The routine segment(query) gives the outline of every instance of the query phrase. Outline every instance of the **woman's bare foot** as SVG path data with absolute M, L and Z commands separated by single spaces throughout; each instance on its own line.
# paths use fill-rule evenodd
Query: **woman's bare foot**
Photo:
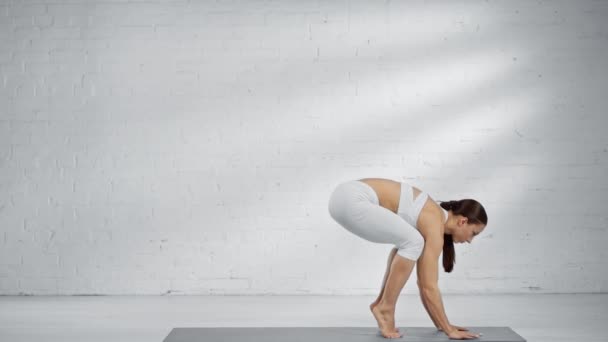
M 392 315 L 392 310 L 387 308 L 382 307 L 377 305 L 372 308 L 372 312 L 379 325 L 380 331 L 383 337 L 388 338 L 400 338 L 401 334 L 395 331 L 395 325 L 394 318 Z
M 370 309 L 372 312 L 373 314 L 373 308 L 378 305 L 379 301 L 375 301 L 371 304 L 370 305 Z M 395 327 L 395 332 L 400 332 L 399 328 Z M 380 324 L 379 327 L 380 329 Z

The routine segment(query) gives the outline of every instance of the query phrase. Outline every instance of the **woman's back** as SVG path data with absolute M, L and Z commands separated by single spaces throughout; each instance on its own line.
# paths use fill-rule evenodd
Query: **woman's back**
M 359 180 L 364 182 L 372 187 L 378 196 L 380 203 L 380 205 L 396 213 L 398 209 L 399 205 L 399 200 L 401 192 L 401 183 L 393 180 L 380 178 L 365 178 Z M 421 190 L 417 188 L 412 186 L 414 194 L 412 200 L 415 200 L 421 192 Z

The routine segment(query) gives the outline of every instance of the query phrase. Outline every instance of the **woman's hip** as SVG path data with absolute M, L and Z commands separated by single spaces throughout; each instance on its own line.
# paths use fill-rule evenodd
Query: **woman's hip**
M 334 219 L 347 216 L 356 216 L 367 207 L 372 206 L 379 206 L 379 200 L 374 190 L 366 183 L 357 180 L 353 180 L 341 183 L 334 189 L 330 196 L 328 205 L 329 213 Z

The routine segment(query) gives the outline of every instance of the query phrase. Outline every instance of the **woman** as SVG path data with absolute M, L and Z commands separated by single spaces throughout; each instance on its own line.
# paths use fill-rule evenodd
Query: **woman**
M 443 249 L 443 266 L 446 272 L 451 272 L 455 259 L 453 243 L 471 243 L 475 236 L 482 232 L 487 224 L 487 216 L 484 208 L 477 201 L 470 199 L 437 203 L 421 190 L 406 183 L 380 178 L 366 178 L 342 183 L 335 188 L 329 199 L 329 212 L 332 218 L 349 231 L 366 240 L 377 243 L 392 244 L 396 246 L 390 253 L 386 271 L 379 296 L 370 306 L 373 316 L 377 320 L 382 336 L 389 338 L 401 337 L 399 330 L 395 328 L 394 313 L 398 297 L 416 263 L 419 288 L 423 304 L 437 328 L 445 332 L 450 339 L 463 339 L 478 338 L 478 334 L 469 333 L 467 329 L 452 325 L 448 321 L 445 315 L 437 284 L 438 278 L 438 259 Z

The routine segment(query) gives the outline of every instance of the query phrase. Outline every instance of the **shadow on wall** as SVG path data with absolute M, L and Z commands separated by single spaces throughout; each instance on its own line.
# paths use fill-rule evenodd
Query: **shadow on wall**
M 238 254 L 202 250 L 204 233 L 223 234 L 204 225 L 214 216 L 228 234 L 263 229 L 264 216 L 277 214 L 289 231 L 289 211 L 299 206 L 312 222 L 334 227 L 325 205 L 334 186 L 354 173 L 360 178 L 374 176 L 372 170 L 389 167 L 411 179 L 424 169 L 420 181 L 430 187 L 424 190 L 432 194 L 432 183 L 450 195 L 432 196 L 444 199 L 471 197 L 479 200 L 492 217 L 494 205 L 507 203 L 524 214 L 543 207 L 548 198 L 565 200 L 565 193 L 556 193 L 554 184 L 575 172 L 558 168 L 574 160 L 572 168 L 586 172 L 599 165 L 567 139 L 569 128 L 589 132 L 589 136 L 600 137 L 599 126 L 572 116 L 572 106 L 588 96 L 585 80 L 593 76 L 582 60 L 565 59 L 558 71 L 551 69 L 563 61 L 546 62 L 548 51 L 566 54 L 573 37 L 564 42 L 565 24 L 534 31 L 489 21 L 495 17 L 490 8 L 472 7 L 465 9 L 472 22 L 486 20 L 487 25 L 454 33 L 453 21 L 462 18 L 463 13 L 445 14 L 444 31 L 420 32 L 420 22 L 385 20 L 415 14 L 418 9 L 404 8 L 398 13 L 392 5 L 377 9 L 362 6 L 360 13 L 349 12 L 348 32 L 340 37 L 354 45 L 340 48 L 319 37 L 333 37 L 335 26 L 316 26 L 320 47 L 312 59 L 289 60 L 304 49 L 299 45 L 281 43 L 277 63 L 265 64 L 266 55 L 249 59 L 245 50 L 241 59 L 229 60 L 219 55 L 212 62 L 197 54 L 189 71 L 199 76 L 198 81 L 176 75 L 177 70 L 141 70 L 159 74 L 167 79 L 134 76 L 133 88 L 169 90 L 178 82 L 190 82 L 203 91 L 182 96 L 148 98 L 131 96 L 92 99 L 79 110 L 106 113 L 108 118 L 126 115 L 121 127 L 108 127 L 110 132 L 126 132 L 88 146 L 87 153 L 112 162 L 120 176 L 74 169 L 74 177 L 91 181 L 81 185 L 95 187 L 95 177 L 113 182 L 109 195 L 100 183 L 99 193 L 111 198 L 100 201 L 115 206 L 132 205 L 145 210 L 133 210 L 139 217 L 125 218 L 129 211 L 116 208 L 108 220 L 124 231 L 102 228 L 115 236 L 105 242 L 114 245 L 121 234 L 130 242 L 115 250 L 113 261 L 125 265 L 135 258 L 171 267 L 165 259 L 192 262 L 191 268 L 214 254 L 225 267 L 225 277 L 252 270 L 231 271 L 245 264 L 255 250 Z M 286 270 L 297 261 L 298 251 L 270 248 L 277 253 L 274 258 L 260 261 L 259 273 Z M 163 45 L 133 40 L 124 65 L 138 64 L 143 55 L 164 58 Z M 333 271 L 330 276 L 320 259 L 309 264 L 316 271 L 300 270 L 304 275 L 350 277 L 353 270 Z M 390 27 L 391 33 L 349 38 L 365 30 L 352 18 L 366 18 L 368 25 Z M 168 248 L 176 254 L 156 258 L 150 243 L 171 244 L 173 239 L 184 242 L 185 254 L 180 256 L 179 243 Z M 226 79 L 204 79 L 214 66 L 240 68 Z M 261 45 L 286 39 L 277 29 L 260 38 Z M 205 278 L 206 269 L 189 272 L 185 266 L 174 277 Z M 319 244 L 335 246 L 344 238 L 339 232 L 328 241 L 324 232 Z M 172 225 L 168 218 L 178 212 L 192 217 Z M 585 187 L 601 175 L 593 173 L 589 180 L 566 180 Z M 170 171 L 156 159 L 159 155 L 173 161 Z M 111 78 L 123 74 L 104 73 L 99 79 L 116 84 Z M 234 35 L 249 34 L 246 26 L 232 29 Z M 132 231 L 128 224 L 157 227 Z M 220 95 L 198 100 L 206 91 Z M 210 38 L 202 31 L 192 40 Z M 599 148 L 588 151 L 606 158 Z M 592 212 L 599 213 L 599 202 L 594 202 Z M 606 75 L 596 71 L 595 78 L 604 80 Z M 261 217 L 238 217 L 240 212 Z M 164 123 L 167 135 L 157 130 Z M 125 191 L 121 186 L 133 186 L 133 191 Z M 154 82 L 151 88 L 139 82 Z M 110 50 L 115 41 L 108 36 Z M 485 200 L 476 195 L 483 191 L 486 196 Z M 224 92 L 214 93 L 217 84 Z M 407 35 L 415 29 L 420 35 Z M 165 227 L 152 223 L 165 221 Z M 190 208 L 182 207 L 191 199 Z M 577 41 L 582 46 L 593 43 Z M 442 13 L 426 14 L 431 18 Z

